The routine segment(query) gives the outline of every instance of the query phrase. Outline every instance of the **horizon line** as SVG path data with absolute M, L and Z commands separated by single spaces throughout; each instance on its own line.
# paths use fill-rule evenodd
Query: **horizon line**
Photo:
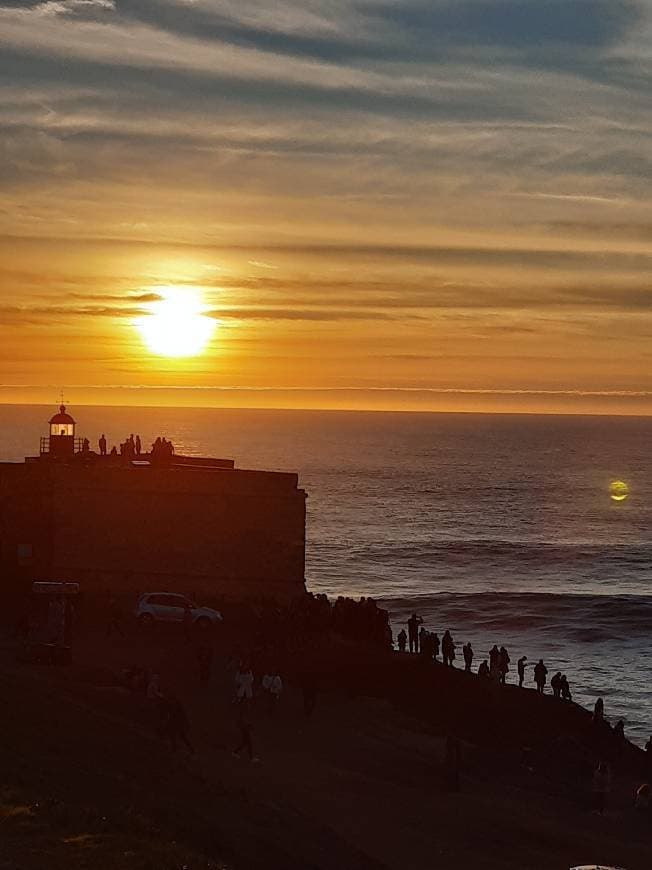
M 608 412 L 594 411 L 502 410 L 489 410 L 393 408 L 333 408 L 295 407 L 192 405 L 157 405 L 153 404 L 135 405 L 127 405 L 111 403 L 98 404 L 91 402 L 80 401 L 75 403 L 66 402 L 67 407 L 101 408 L 112 408 L 128 410 L 139 409 L 170 410 L 169 409 L 188 411 L 200 410 L 223 411 L 246 411 L 314 413 L 365 414 L 404 414 L 437 415 L 516 416 L 585 417 L 651 419 L 652 412 Z M 0 407 L 51 407 L 51 403 L 39 402 L 5 402 L 0 399 Z

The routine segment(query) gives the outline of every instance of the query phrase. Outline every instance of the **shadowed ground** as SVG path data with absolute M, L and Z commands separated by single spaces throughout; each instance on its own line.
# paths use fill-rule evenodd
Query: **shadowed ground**
M 510 687 L 497 696 L 484 693 L 475 678 L 394 655 L 385 660 L 344 651 L 312 650 L 284 666 L 298 684 L 308 666 L 319 670 L 321 688 L 313 718 L 304 718 L 300 691 L 289 687 L 273 720 L 261 709 L 254 710 L 254 740 L 263 764 L 251 765 L 230 755 L 237 736 L 226 658 L 218 654 L 210 687 L 202 688 L 197 678 L 194 646 L 172 631 L 97 641 L 90 632 L 80 638 L 72 668 L 17 665 L 10 650 L 3 653 L 0 686 L 5 712 L 0 723 L 0 758 L 4 785 L 3 858 L 6 867 L 200 867 L 228 865 L 237 868 L 423 868 L 427 866 L 548 870 L 593 861 L 618 864 L 632 870 L 649 870 L 650 820 L 636 817 L 631 809 L 631 790 L 639 781 L 640 753 L 625 756 L 607 815 L 601 819 L 589 812 L 591 755 L 585 713 Z M 165 686 L 177 692 L 188 709 L 197 756 L 190 759 L 182 749 L 173 755 L 155 733 L 153 712 L 142 697 L 115 686 L 114 672 L 136 662 L 158 669 Z M 446 791 L 443 735 L 453 729 L 464 736 L 461 793 Z M 362 696 L 384 688 L 392 699 Z

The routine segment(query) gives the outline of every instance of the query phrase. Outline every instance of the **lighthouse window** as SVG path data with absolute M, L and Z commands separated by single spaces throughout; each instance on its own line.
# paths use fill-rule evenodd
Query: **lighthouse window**
M 73 424 L 59 423 L 55 423 L 50 426 L 50 434 L 53 436 L 74 436 L 74 431 Z

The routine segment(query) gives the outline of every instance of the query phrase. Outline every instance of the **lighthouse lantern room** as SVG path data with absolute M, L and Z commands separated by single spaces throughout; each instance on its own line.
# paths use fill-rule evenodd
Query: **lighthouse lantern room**
M 49 420 L 49 437 L 41 440 L 41 453 L 47 453 L 53 457 L 68 457 L 74 455 L 76 446 L 75 431 L 75 420 L 66 410 L 66 406 L 62 403 L 58 412 Z

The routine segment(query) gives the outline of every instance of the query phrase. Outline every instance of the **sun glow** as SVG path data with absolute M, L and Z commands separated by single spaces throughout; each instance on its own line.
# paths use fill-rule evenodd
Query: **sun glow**
M 150 304 L 150 313 L 136 320 L 135 324 L 149 350 L 156 355 L 168 357 L 190 357 L 199 355 L 207 346 L 216 328 L 216 321 L 205 315 L 205 309 L 198 291 L 189 288 L 165 287 L 155 289 L 162 298 Z
M 609 489 L 610 491 L 610 498 L 616 502 L 623 502 L 629 497 L 629 487 L 627 483 L 621 480 L 615 480 L 611 482 Z

